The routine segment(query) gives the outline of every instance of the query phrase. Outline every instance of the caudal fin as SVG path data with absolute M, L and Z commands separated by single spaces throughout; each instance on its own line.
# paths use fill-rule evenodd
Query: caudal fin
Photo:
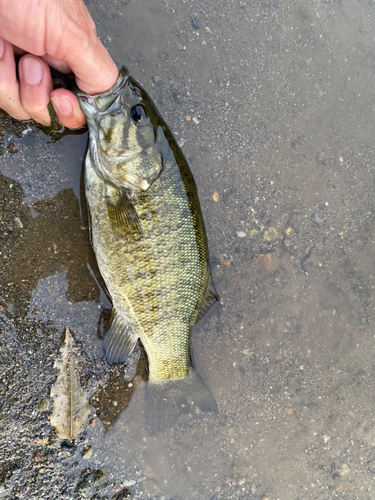
M 188 413 L 195 413 L 200 411 L 209 412 L 217 412 L 217 408 L 216 401 L 203 381 L 197 372 L 191 366 L 189 375 L 182 379 L 167 380 L 156 382 L 148 382 L 146 386 L 146 426 L 150 434 L 153 435 L 166 430 L 172 427 L 180 415 Z

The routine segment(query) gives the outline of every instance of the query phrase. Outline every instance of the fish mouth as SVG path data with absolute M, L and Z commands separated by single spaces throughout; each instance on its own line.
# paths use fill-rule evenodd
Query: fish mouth
M 108 90 L 102 93 L 93 96 L 88 94 L 80 89 L 78 87 L 75 83 L 72 83 L 72 90 L 79 100 L 81 104 L 85 105 L 85 104 L 93 107 L 99 111 L 103 111 L 109 107 L 118 97 L 122 92 L 126 85 L 129 77 L 129 73 L 126 67 L 123 65 L 119 71 L 119 75 L 114 85 Z

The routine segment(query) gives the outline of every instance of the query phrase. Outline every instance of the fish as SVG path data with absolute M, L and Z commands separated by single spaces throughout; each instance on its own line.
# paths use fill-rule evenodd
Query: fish
M 109 363 L 124 363 L 140 338 L 148 359 L 147 414 L 154 415 L 164 405 L 157 425 L 153 422 L 154 429 L 159 430 L 168 421 L 167 414 L 175 414 L 171 421 L 175 421 L 178 410 L 191 403 L 205 411 L 217 411 L 215 399 L 193 367 L 190 349 L 190 329 L 219 298 L 210 271 L 207 239 L 195 182 L 187 162 L 173 136 L 148 94 L 129 73 L 126 68 L 122 66 L 117 82 L 106 92 L 93 96 L 76 89 L 76 94 L 87 121 L 89 132 L 89 145 L 85 161 L 85 191 L 89 215 L 91 241 L 100 271 L 112 301 L 111 320 L 103 339 L 103 346 L 106 359 Z

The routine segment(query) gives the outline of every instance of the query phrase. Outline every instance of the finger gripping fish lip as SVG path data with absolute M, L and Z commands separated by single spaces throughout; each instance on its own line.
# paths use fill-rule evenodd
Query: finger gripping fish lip
M 72 91 L 74 92 L 78 99 L 83 101 L 95 107 L 99 107 L 100 100 L 104 100 L 109 97 L 114 100 L 120 95 L 127 83 L 129 78 L 129 73 L 126 67 L 124 66 L 120 69 L 118 78 L 113 86 L 105 92 L 92 96 L 83 91 L 74 83 L 72 83 Z

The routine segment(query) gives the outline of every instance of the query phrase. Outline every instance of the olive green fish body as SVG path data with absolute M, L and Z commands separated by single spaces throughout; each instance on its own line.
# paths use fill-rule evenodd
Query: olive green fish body
M 151 382 L 185 378 L 191 371 L 189 344 L 190 328 L 209 305 L 217 300 L 209 269 L 207 242 L 195 183 L 187 163 L 168 129 L 145 92 L 123 69 L 117 84 L 107 93 L 93 98 L 82 93 L 78 94 L 82 108 L 87 116 L 90 134 L 90 147 L 86 161 L 85 184 L 91 222 L 91 237 L 98 264 L 113 302 L 113 315 L 112 324 L 103 341 L 107 359 L 112 362 L 123 362 L 139 337 L 148 355 Z
M 188 196 L 177 165 L 172 162 L 166 164 L 162 173 L 148 191 L 135 196 L 132 201 L 142 223 L 143 235 L 136 234 L 118 235 L 112 228 L 107 209 L 106 198 L 113 188 L 102 181 L 89 164 L 86 168 L 86 192 L 90 210 L 93 244 L 99 267 L 113 301 L 113 305 L 119 315 L 131 321 L 147 352 L 150 368 L 150 379 L 182 378 L 188 374 L 190 365 L 189 350 L 189 332 L 197 314 L 202 295 L 206 292 L 209 276 L 207 247 L 200 210 L 196 200 L 194 213 L 190 208 Z M 191 197 L 196 198 L 195 187 L 189 175 Z

